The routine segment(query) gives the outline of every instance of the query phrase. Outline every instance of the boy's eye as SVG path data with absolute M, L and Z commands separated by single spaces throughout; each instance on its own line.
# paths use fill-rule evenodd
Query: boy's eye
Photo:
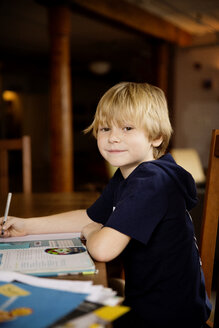
M 104 132 L 106 132 L 110 130 L 110 128 L 106 127 L 103 127 L 99 128 L 99 131 Z
M 133 127 L 127 126 L 128 127 L 124 127 L 123 130 L 125 131 L 129 131 L 133 129 Z

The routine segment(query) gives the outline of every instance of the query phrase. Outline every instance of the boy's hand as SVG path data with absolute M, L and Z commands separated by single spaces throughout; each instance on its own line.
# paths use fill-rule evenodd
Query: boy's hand
M 94 222 L 91 223 L 85 226 L 84 227 L 82 230 L 82 237 L 83 235 L 85 239 L 88 239 L 89 235 L 94 234 L 92 233 L 97 232 L 101 230 L 103 226 L 104 225 Z
M 0 237 L 11 237 L 22 236 L 27 235 L 27 232 L 25 230 L 25 223 L 28 221 L 25 219 L 14 217 L 8 217 L 7 221 L 3 224 L 4 217 L 1 217 L 0 220 Z

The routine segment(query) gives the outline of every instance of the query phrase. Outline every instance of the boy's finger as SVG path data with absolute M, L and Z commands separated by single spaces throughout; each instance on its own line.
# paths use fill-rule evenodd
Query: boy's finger
M 6 232 L 3 228 L 3 230 L 1 230 L 0 238 L 5 238 L 10 237 L 10 234 L 7 230 Z

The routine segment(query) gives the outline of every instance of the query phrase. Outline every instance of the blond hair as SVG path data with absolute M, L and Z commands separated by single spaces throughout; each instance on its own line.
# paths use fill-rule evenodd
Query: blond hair
M 156 159 L 162 156 L 165 152 L 170 140 L 172 129 L 169 118 L 167 102 L 163 91 L 159 88 L 146 83 L 123 82 L 118 84 L 117 84 L 111 88 L 103 95 L 98 104 L 94 119 L 92 123 L 88 128 L 84 130 L 85 133 L 92 131 L 94 136 L 97 137 L 98 127 L 106 125 L 110 126 L 113 124 L 121 125 L 125 123 L 133 123 L 140 128 L 144 128 L 149 140 L 153 141 L 161 137 L 163 140 L 160 146 L 154 148 L 154 158 Z

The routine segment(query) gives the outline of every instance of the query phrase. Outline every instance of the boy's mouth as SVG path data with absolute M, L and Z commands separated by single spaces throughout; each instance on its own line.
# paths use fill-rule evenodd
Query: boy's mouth
M 125 150 L 113 149 L 109 149 L 111 150 L 107 150 L 107 152 L 112 153 L 120 153 L 125 152 Z

